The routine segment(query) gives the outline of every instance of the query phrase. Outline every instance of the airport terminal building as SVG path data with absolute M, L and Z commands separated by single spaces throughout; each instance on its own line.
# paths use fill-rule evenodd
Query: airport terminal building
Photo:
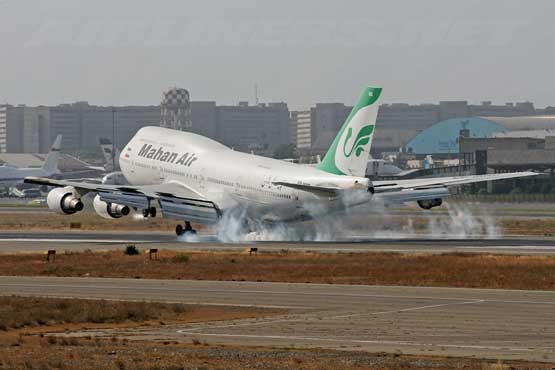
M 85 101 L 48 107 L 13 106 L 9 105 L 0 106 L 0 153 L 46 153 L 57 134 L 63 134 L 62 151 L 72 153 L 98 151 L 99 138 L 109 138 L 121 149 L 140 128 L 174 121 L 164 119 L 168 108 L 163 106 L 122 106 L 116 107 L 91 105 Z M 281 145 L 291 143 L 290 114 L 286 103 L 275 103 L 252 105 L 242 102 L 234 106 L 219 106 L 214 102 L 190 102 L 190 120 L 182 129 L 210 137 L 237 150 L 272 156 L 273 151 Z

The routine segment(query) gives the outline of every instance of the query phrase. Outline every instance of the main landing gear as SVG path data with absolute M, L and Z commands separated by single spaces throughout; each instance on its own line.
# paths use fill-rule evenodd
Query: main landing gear
M 185 221 L 185 225 L 184 226 L 180 224 L 177 225 L 175 231 L 177 236 L 186 235 L 196 235 L 196 230 L 193 229 L 190 222 L 189 221 Z
M 156 208 L 154 207 L 150 207 L 142 210 L 143 216 L 143 217 L 147 218 L 148 217 L 152 217 L 152 218 L 156 217 Z

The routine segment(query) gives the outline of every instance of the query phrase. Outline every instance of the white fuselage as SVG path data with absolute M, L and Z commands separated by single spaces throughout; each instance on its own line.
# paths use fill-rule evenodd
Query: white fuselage
M 333 175 L 315 168 L 235 151 L 215 141 L 199 135 L 157 127 L 145 127 L 139 131 L 123 150 L 120 156 L 120 167 L 128 182 L 133 185 L 152 185 L 171 182 L 180 184 L 203 197 L 212 201 L 223 211 L 231 209 L 244 209 L 249 216 L 271 221 L 290 220 L 326 213 L 361 203 L 361 200 L 348 200 L 322 192 L 302 190 L 283 185 L 274 185 L 275 181 L 310 186 L 320 186 L 355 190 L 360 189 L 367 190 L 369 179 L 356 177 Z

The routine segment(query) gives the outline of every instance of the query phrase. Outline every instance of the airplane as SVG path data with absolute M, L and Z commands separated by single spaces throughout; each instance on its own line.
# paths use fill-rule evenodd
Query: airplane
M 106 173 L 100 181 L 102 184 L 121 185 L 128 185 L 128 183 L 121 171 L 119 165 L 119 160 L 117 160 L 121 154 L 119 150 L 115 147 L 110 139 L 104 138 L 100 138 L 99 142 L 105 161 L 104 169 Z
M 108 172 L 119 171 L 119 163 L 117 159 L 121 154 L 117 148 L 114 145 L 110 139 L 104 138 L 99 138 L 99 142 L 105 161 L 104 169 Z
M 370 181 L 365 175 L 377 114 L 377 102 L 383 90 L 378 87 L 366 87 L 323 159 L 316 167 L 305 166 L 233 150 L 209 138 L 192 133 L 151 126 L 141 128 L 124 148 L 119 157 L 120 169 L 130 185 L 93 184 L 35 177 L 26 178 L 25 182 L 58 187 L 48 193 L 47 204 L 51 210 L 64 214 L 72 214 L 83 209 L 82 197 L 89 192 L 95 194 L 93 206 L 98 215 L 107 218 L 118 218 L 129 214 L 131 210 L 141 211 L 145 217 L 156 217 L 156 202 L 164 217 L 178 220 L 176 235 L 195 234 L 192 223 L 217 224 L 223 216 L 240 212 L 248 228 L 257 223 L 291 222 L 320 217 L 365 204 L 377 198 L 387 204 L 394 204 L 415 201 L 425 210 L 440 206 L 443 198 L 450 195 L 448 187 L 471 183 L 537 175 L 532 172 L 526 172 L 403 180 Z
M 14 186 L 23 183 L 26 177 L 33 176 L 48 177 L 59 174 L 58 163 L 60 155 L 60 151 L 62 135 L 58 135 L 55 140 L 49 152 L 46 157 L 42 167 L 38 168 L 29 167 L 27 168 L 21 168 L 4 165 L 5 166 L 0 166 L 0 184 L 3 186 Z

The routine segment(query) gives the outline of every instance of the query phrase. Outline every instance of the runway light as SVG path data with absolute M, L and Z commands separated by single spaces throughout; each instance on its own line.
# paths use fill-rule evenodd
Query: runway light
M 153 258 L 154 255 L 154 260 L 157 260 L 157 256 L 158 250 L 157 248 L 152 248 L 148 250 L 149 258 L 151 261 Z
M 46 261 L 49 262 L 50 262 L 50 258 L 52 255 L 52 260 L 55 261 L 56 251 L 57 250 L 48 250 L 46 254 Z

